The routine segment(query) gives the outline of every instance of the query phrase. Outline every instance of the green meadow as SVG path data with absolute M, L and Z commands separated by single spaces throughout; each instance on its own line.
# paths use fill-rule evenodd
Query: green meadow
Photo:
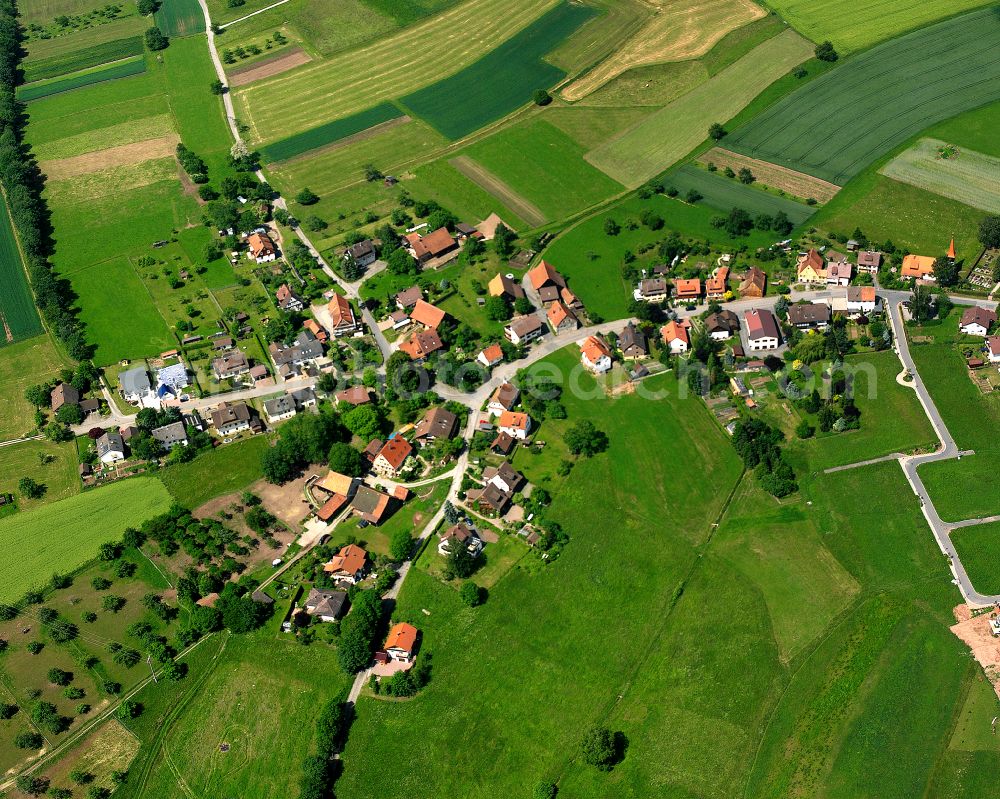
M 800 225 L 814 213 L 814 209 L 806 204 L 743 184 L 737 180 L 728 178 L 717 172 L 713 173 L 688 163 L 663 177 L 663 183 L 674 187 L 683 195 L 694 189 L 702 195 L 706 204 L 725 211 L 735 208 L 741 208 L 755 215 L 764 214 L 772 216 L 782 211 L 794 225 Z
M 956 529 L 951 534 L 952 541 L 971 581 L 976 590 L 984 594 L 1000 594 L 1000 538 L 1000 523 L 994 522 L 985 524 Z
M 402 112 L 394 104 L 386 102 L 365 111 L 327 123 L 318 127 L 274 142 L 262 148 L 263 155 L 270 161 L 281 161 L 301 155 L 309 151 L 325 146 L 402 116 Z
M 0 304 L 0 348 L 39 334 L 43 329 L 26 273 L 25 267 L 14 231 L 5 196 L 0 196 L 0 268 L 0 277 L 5 288 Z

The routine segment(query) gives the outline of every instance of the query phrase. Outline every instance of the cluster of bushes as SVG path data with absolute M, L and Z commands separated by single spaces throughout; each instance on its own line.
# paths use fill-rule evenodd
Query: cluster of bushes
M 236 532 L 215 519 L 195 519 L 189 511 L 175 503 L 168 511 L 144 522 L 139 530 L 126 530 L 126 537 L 138 538 L 139 544 L 147 538 L 153 540 L 164 555 L 169 557 L 182 548 L 198 565 L 208 567 L 214 566 L 226 577 L 244 572 L 245 565 L 233 556 L 246 557 L 257 545 L 256 540 L 249 536 L 241 539 Z
M 780 235 L 788 235 L 795 226 L 782 210 L 773 216 L 762 214 L 752 218 L 749 212 L 741 208 L 732 208 L 727 215 L 713 217 L 711 223 L 713 227 L 725 230 L 730 237 L 736 238 L 748 235 L 754 228 L 763 231 L 773 231 Z
M 417 661 L 410 670 L 398 672 L 382 682 L 373 676 L 370 685 L 374 693 L 401 698 L 414 696 L 429 683 L 431 674 L 431 654 L 423 651 Z M 464 585 L 472 585 L 470 582 Z
M 47 211 L 40 195 L 45 181 L 23 141 L 23 126 L 27 119 L 15 97 L 15 88 L 19 81 L 19 60 L 23 51 L 15 0 L 0 0 L 0 182 L 6 194 L 14 226 L 23 249 L 36 304 L 49 329 L 58 336 L 73 359 L 84 360 L 91 356 L 92 348 L 87 344 L 82 327 L 74 314 L 72 296 L 68 282 L 55 277 L 48 261 L 52 246 Z
M 352 608 L 341 624 L 341 634 L 338 646 L 338 658 L 341 666 L 347 674 L 352 674 L 359 672 L 370 664 L 375 650 L 377 636 L 380 630 L 382 617 L 381 592 L 374 588 L 356 592 L 352 598 Z
M 207 166 L 201 158 L 182 143 L 178 143 L 176 147 L 176 154 L 178 159 L 185 171 L 194 183 L 199 184 L 207 183 L 208 179 L 208 173 Z
M 316 414 L 301 414 L 294 417 L 281 427 L 279 439 L 273 447 L 268 448 L 262 457 L 262 470 L 265 478 L 271 483 L 282 484 L 292 479 L 310 463 L 323 463 L 327 461 L 333 444 L 347 439 L 347 432 L 334 411 L 327 408 Z
M 225 64 L 233 64 L 240 60 L 261 54 L 262 50 L 259 45 L 251 43 L 245 46 L 237 46 L 232 49 L 223 49 L 221 56 Z M 264 43 L 263 50 L 269 50 L 276 46 L 280 46 L 286 44 L 288 40 L 280 31 L 275 31 Z M 244 5 L 247 0 L 227 0 L 228 7 L 233 8 Z
M 43 40 L 52 38 L 56 36 L 96 26 L 128 16 L 124 11 L 122 6 L 117 4 L 107 4 L 101 8 L 92 10 L 78 15 L 70 15 L 60 14 L 53 18 L 46 26 L 38 23 L 30 23 L 25 26 L 26 38 L 30 40 L 39 39 Z M 139 0 L 144 3 L 149 0 Z
M 784 497 L 798 490 L 794 472 L 791 467 L 784 458 L 780 445 L 785 438 L 780 430 L 759 419 L 748 419 L 737 422 L 732 437 L 733 446 L 743 461 L 746 468 L 753 470 L 762 488 L 775 497 Z
M 323 707 L 316 724 L 317 752 L 306 757 L 303 764 L 303 772 L 299 788 L 299 799 L 326 799 L 332 795 L 332 785 L 338 775 L 334 772 L 335 756 L 342 746 L 352 719 L 351 706 L 336 700 L 329 700 Z

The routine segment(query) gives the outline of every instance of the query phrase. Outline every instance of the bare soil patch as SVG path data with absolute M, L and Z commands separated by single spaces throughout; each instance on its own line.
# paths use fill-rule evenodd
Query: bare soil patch
M 716 147 L 701 156 L 698 161 L 706 164 L 710 162 L 721 168 L 730 167 L 735 173 L 744 167 L 749 168 L 759 183 L 785 192 L 801 199 L 815 198 L 819 203 L 825 203 L 832 199 L 840 189 L 836 184 L 775 164 L 746 156 L 721 148 Z
M 467 156 L 459 156 L 449 161 L 457 170 L 485 190 L 496 197 L 519 216 L 533 226 L 537 227 L 548 221 L 546 217 L 539 208 L 518 193 L 510 186 Z
M 961 604 L 952 609 L 957 622 L 949 629 L 970 648 L 973 657 L 983 667 L 985 675 L 1000 698 L 1000 639 L 994 638 L 990 630 L 989 619 L 998 612 L 992 611 L 973 616 L 968 606 Z
M 174 155 L 179 138 L 175 133 L 164 136 L 109 148 L 67 158 L 40 162 L 39 167 L 49 180 L 58 180 L 92 173 L 114 167 L 137 164 L 150 160 Z
M 688 60 L 702 57 L 726 34 L 767 14 L 766 10 L 750 0 L 662 0 L 651 3 L 657 7 L 653 17 L 615 52 L 562 91 L 562 97 L 571 102 L 579 100 L 622 73 L 637 66 Z
M 298 535 L 301 525 L 311 512 L 311 506 L 306 499 L 304 489 L 307 478 L 311 471 L 307 471 L 306 475 L 283 485 L 273 485 L 264 480 L 260 480 L 251 486 L 250 490 L 262 499 L 263 504 L 266 509 L 294 530 L 293 538 Z
M 250 83 L 277 75 L 301 65 L 308 63 L 312 60 L 311 56 L 301 48 L 297 47 L 283 53 L 275 55 L 246 66 L 228 71 L 229 86 L 242 86 Z

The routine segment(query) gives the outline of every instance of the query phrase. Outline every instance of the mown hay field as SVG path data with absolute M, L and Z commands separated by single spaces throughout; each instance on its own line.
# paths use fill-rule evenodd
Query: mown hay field
M 699 161 L 707 165 L 711 163 L 720 168 L 728 167 L 737 172 L 743 168 L 749 168 L 759 183 L 803 199 L 813 198 L 822 203 L 829 201 L 839 191 L 840 187 L 807 174 L 795 171 L 772 163 L 751 158 L 719 147 L 716 147 L 700 156 Z
M 928 126 L 962 112 L 1000 98 L 1000 10 L 988 9 L 960 16 L 901 37 L 853 58 L 789 95 L 725 139 L 726 148 L 757 158 L 774 162 L 841 185 L 865 167 Z
M 267 160 L 274 162 L 290 159 L 315 149 L 329 145 L 362 132 L 374 126 L 402 117 L 403 113 L 398 107 L 387 101 L 364 111 L 317 127 L 272 143 L 262 148 L 261 152 Z
M 44 584 L 54 571 L 67 572 L 96 557 L 99 544 L 118 540 L 127 527 L 140 525 L 144 520 L 166 511 L 171 503 L 170 495 L 158 479 L 143 476 L 114 483 L 44 507 L 0 520 L 0 546 L 11 555 L 0 568 L 0 601 L 8 602 L 16 599 L 30 588 Z
M 970 150 L 960 150 L 950 157 L 944 158 L 938 153 L 947 143 L 934 139 L 921 139 L 917 144 L 895 157 L 880 170 L 883 175 L 958 201 L 970 206 L 993 213 L 1000 213 L 1000 159 Z
M 25 83 L 59 76 L 131 57 L 143 55 L 144 49 L 143 40 L 139 35 L 125 38 L 103 42 L 46 58 L 24 62 Z
M 759 214 L 774 215 L 783 211 L 795 225 L 801 224 L 813 214 L 815 209 L 803 203 L 742 184 L 736 179 L 730 179 L 719 173 L 712 173 L 688 163 L 665 176 L 664 183 L 677 188 L 681 196 L 685 196 L 690 190 L 696 190 L 704 197 L 703 202 L 720 210 L 727 211 L 733 208 L 742 208 L 754 216 Z
M 542 16 L 475 62 L 453 75 L 401 98 L 401 104 L 451 139 L 458 139 L 510 113 L 529 101 L 535 89 L 548 88 L 559 82 L 567 73 L 542 59 L 546 54 L 566 39 L 595 13 L 587 6 L 563 3 Z
M 614 139 L 588 153 L 587 160 L 609 175 L 627 186 L 634 187 L 669 167 L 704 141 L 710 124 L 733 117 L 770 84 L 810 57 L 813 49 L 810 43 L 793 31 L 789 30 L 766 41 L 706 82 L 646 118 Z
M 142 74 L 146 71 L 146 63 L 144 57 L 140 55 L 61 77 L 36 82 L 19 87 L 16 92 L 18 100 L 25 102 L 31 101 L 96 84 Z
M 474 63 L 483 53 L 496 47 L 556 5 L 559 0 L 481 0 L 457 6 L 410 28 L 361 48 L 241 88 L 233 93 L 237 116 L 249 126 L 248 138 L 251 143 L 269 142 L 366 109 L 381 102 L 410 93 Z
M 756 19 L 766 16 L 766 11 L 751 0 L 666 0 L 657 4 L 657 13 L 611 55 L 588 72 L 565 87 L 560 94 L 568 101 L 577 101 L 616 77 L 633 68 L 645 65 L 696 59 L 705 54 L 729 32 Z
M 855 0 L 774 0 L 769 5 L 804 35 L 817 42 L 831 39 L 838 51 L 847 52 L 859 50 L 937 21 L 948 16 L 989 4 L 991 0 L 885 0 L 875 3 L 860 3 Z

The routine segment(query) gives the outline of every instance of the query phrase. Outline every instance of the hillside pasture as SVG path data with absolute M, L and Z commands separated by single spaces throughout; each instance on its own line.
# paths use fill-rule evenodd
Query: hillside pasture
M 482 0 L 475 3 L 463 3 L 408 29 L 380 39 L 368 45 L 238 89 L 233 94 L 237 116 L 249 126 L 248 137 L 252 144 L 270 142 L 364 110 L 387 100 L 412 93 L 468 66 L 524 28 L 557 4 L 558 0 Z M 273 102 L 275 96 L 281 96 L 281 102 Z
M 826 74 L 791 93 L 726 138 L 726 148 L 807 173 L 840 185 L 927 126 L 1000 97 L 1000 14 L 993 8 L 960 16 L 887 42 L 844 62 Z M 850 109 L 851 124 L 830 124 L 831 109 Z
M 144 57 L 137 56 L 84 70 L 60 77 L 35 82 L 18 87 L 16 91 L 17 99 L 23 102 L 27 102 L 96 84 L 136 76 L 146 71 L 146 63 Z
M 8 559 L 0 568 L 0 601 L 9 602 L 17 599 L 28 589 L 43 584 L 54 571 L 69 572 L 95 557 L 100 544 L 120 539 L 126 527 L 137 526 L 147 519 L 166 511 L 170 504 L 170 496 L 160 481 L 152 477 L 143 476 L 113 483 L 43 507 L 0 520 L 0 540 L 5 551 L 18 553 L 17 559 Z
M 729 32 L 756 19 L 766 16 L 766 11 L 751 0 L 665 0 L 656 4 L 655 14 L 612 54 L 584 75 L 568 84 L 559 94 L 569 102 L 578 101 L 609 81 L 635 67 L 670 62 L 694 60 L 705 54 Z
M 769 5 L 789 23 L 806 36 L 817 42 L 832 40 L 836 48 L 843 53 L 856 51 L 895 37 L 908 31 L 923 27 L 946 17 L 989 4 L 991 0 L 889 0 L 877 3 L 858 3 L 853 0 L 774 0 Z
M 5 197 L 0 195 L 0 267 L 0 280 L 3 284 L 4 290 L 0 299 L 0 347 L 35 336 L 42 332 L 43 328 L 28 280 Z
M 711 164 L 723 169 L 727 167 L 738 173 L 742 168 L 750 169 L 757 183 L 785 192 L 793 197 L 807 200 L 811 198 L 821 203 L 827 202 L 835 196 L 840 187 L 807 174 L 732 152 L 716 146 L 698 158 L 704 165 Z
M 742 208 L 754 216 L 761 214 L 772 216 L 783 211 L 792 223 L 799 226 L 814 213 L 814 207 L 743 184 L 734 178 L 730 179 L 717 172 L 711 172 L 693 165 L 687 164 L 665 175 L 663 179 L 664 185 L 674 186 L 683 197 L 691 190 L 695 190 L 703 196 L 704 203 L 723 211 L 728 211 L 733 208 Z
M 587 153 L 587 160 L 624 185 L 634 187 L 671 166 L 705 140 L 708 128 L 712 123 L 733 117 L 770 84 L 812 55 L 812 46 L 794 31 L 789 30 L 766 41 L 701 85 L 647 117 L 609 142 Z
M 402 111 L 392 103 L 385 102 L 359 113 L 333 121 L 307 131 L 274 142 L 260 149 L 265 159 L 273 162 L 291 159 L 316 149 L 334 144 L 349 137 L 357 135 L 374 127 L 403 117 Z
M 143 39 L 137 35 L 125 38 L 103 42 L 57 55 L 26 61 L 24 65 L 24 82 L 36 81 L 86 69 L 126 58 L 143 55 L 144 49 Z
M 594 10 L 584 5 L 563 3 L 552 9 L 478 60 L 460 71 L 433 84 L 401 98 L 401 104 L 452 140 L 459 139 L 529 102 L 535 89 L 552 87 L 566 75 L 564 71 L 541 59 L 594 15 Z
M 879 171 L 891 178 L 957 201 L 969 206 L 992 213 L 1000 213 L 1000 159 L 970 150 L 963 149 L 950 157 L 941 157 L 940 150 L 948 145 L 937 139 L 923 139 L 894 158 Z

